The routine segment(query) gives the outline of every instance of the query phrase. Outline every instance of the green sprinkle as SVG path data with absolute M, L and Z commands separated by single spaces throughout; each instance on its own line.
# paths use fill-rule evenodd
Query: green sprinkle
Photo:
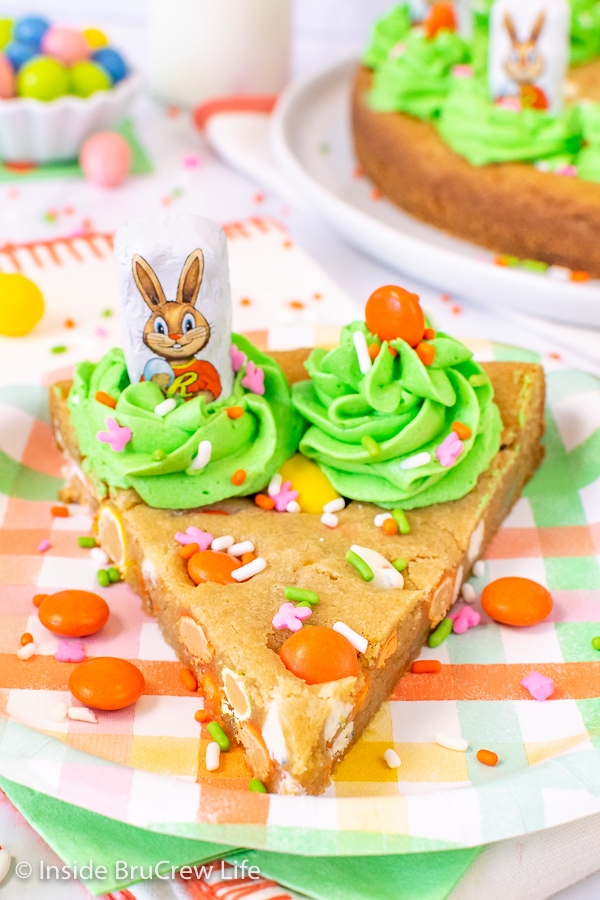
M 488 379 L 486 375 L 482 373 L 483 374 L 474 374 L 470 376 L 468 380 L 472 387 L 478 387 L 486 385 L 488 383 Z
M 592 644 L 593 649 L 598 650 L 600 650 L 600 636 L 598 636 L 593 638 L 591 642 Z
M 405 514 L 403 510 L 399 509 L 393 509 L 392 512 L 392 516 L 398 525 L 399 530 L 401 534 L 408 534 L 410 531 L 410 526 Z
M 230 741 L 221 726 L 217 721 L 212 721 L 207 725 L 207 729 L 214 741 L 218 744 L 221 751 L 226 753 L 230 748 Z
M 121 576 L 119 570 L 115 567 L 110 567 L 107 571 L 108 578 L 111 583 L 115 583 L 120 582 Z
M 249 791 L 254 792 L 263 793 L 267 793 L 266 787 L 261 780 L 254 778 L 249 781 L 248 786 Z
M 453 627 L 453 620 L 446 618 L 441 621 L 437 627 L 430 635 L 428 641 L 428 645 L 434 649 L 444 642 L 451 632 Z
M 100 586 L 104 587 L 108 587 L 110 583 L 110 579 L 107 570 L 99 569 L 97 573 L 97 579 Z
M 64 345 L 55 345 L 57 346 L 52 347 L 50 351 L 51 353 L 56 354 L 61 354 L 67 351 L 67 347 Z
M 318 149 L 320 153 L 326 154 L 330 152 L 330 146 L 328 142 L 322 141 L 319 145 Z
M 152 456 L 152 460 L 158 462 L 164 459 L 166 455 L 165 451 L 161 449 L 157 449 L 153 451 Z
M 361 438 L 361 444 L 371 457 L 376 458 L 380 453 L 380 447 L 378 443 L 370 436 L 365 436 Z
M 79 547 L 86 548 L 94 548 L 97 544 L 95 538 L 90 536 L 80 536 L 77 540 Z
M 319 596 L 316 592 L 291 586 L 287 586 L 284 590 L 285 599 L 305 606 L 307 605 L 311 606 L 319 603 Z
M 296 608 L 302 607 L 311 608 L 312 610 L 312 604 L 308 601 L 302 601 L 300 602 L 295 604 Z
M 364 581 L 369 582 L 374 579 L 374 573 L 365 561 L 353 551 L 349 550 L 346 555 L 345 559 L 358 573 Z
M 524 259 L 521 264 L 523 268 L 530 271 L 540 272 L 544 272 L 550 267 L 545 262 L 529 259 Z
M 398 571 L 401 572 L 407 568 L 408 562 L 405 558 L 398 558 L 392 562 L 393 567 Z
M 182 195 L 183 191 L 181 188 L 177 187 L 173 189 L 172 194 L 173 197 L 179 197 Z
M 104 310 L 103 311 L 101 315 L 104 317 L 111 317 L 113 314 L 112 310 L 108 308 Z

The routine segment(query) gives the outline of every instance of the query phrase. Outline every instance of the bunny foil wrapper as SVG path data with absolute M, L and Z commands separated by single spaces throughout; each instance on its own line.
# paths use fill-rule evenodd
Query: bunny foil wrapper
M 121 300 L 123 345 L 130 382 L 151 381 L 158 385 L 167 397 L 188 400 L 202 393 L 208 403 L 230 396 L 233 384 L 233 372 L 230 353 L 231 339 L 231 302 L 226 238 L 221 227 L 216 221 L 181 213 L 127 221 L 117 232 L 115 246 Z

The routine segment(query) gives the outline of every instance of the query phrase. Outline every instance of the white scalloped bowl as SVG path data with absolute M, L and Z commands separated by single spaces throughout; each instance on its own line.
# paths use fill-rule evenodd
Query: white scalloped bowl
M 69 94 L 48 103 L 31 98 L 18 98 L 0 101 L 0 160 L 8 162 L 44 163 L 76 159 L 84 141 L 93 134 L 110 128 L 123 119 L 140 87 L 142 79 L 137 73 L 131 73 L 112 90 L 96 92 L 86 99 Z

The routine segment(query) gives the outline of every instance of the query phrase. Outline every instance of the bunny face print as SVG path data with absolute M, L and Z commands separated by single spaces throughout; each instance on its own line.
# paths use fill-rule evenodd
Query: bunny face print
M 489 70 L 490 91 L 494 102 L 515 109 L 535 109 L 558 113 L 562 107 L 562 97 L 568 62 L 570 15 L 567 0 L 530 0 L 525 4 L 520 0 L 495 0 L 490 17 Z
M 166 215 L 159 217 L 129 221 L 117 231 L 115 248 L 120 284 L 124 352 L 131 382 L 152 381 L 159 385 L 167 397 L 190 399 L 202 394 L 208 402 L 227 397 L 232 390 L 233 376 L 230 357 L 231 311 L 226 239 L 218 223 L 192 215 Z

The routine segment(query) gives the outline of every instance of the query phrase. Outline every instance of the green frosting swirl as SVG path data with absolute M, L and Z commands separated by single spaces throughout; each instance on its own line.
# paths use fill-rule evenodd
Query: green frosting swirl
M 385 508 L 413 508 L 456 499 L 468 493 L 499 450 L 502 425 L 499 411 L 493 400 L 493 388 L 486 373 L 472 359 L 472 352 L 458 341 L 440 332 L 430 342 L 436 350 L 432 366 L 424 366 L 414 349 L 401 339 L 382 343 L 380 351 L 366 375 L 361 374 L 352 335 L 356 331 L 363 331 L 369 343 L 380 343 L 361 322 L 354 322 L 342 330 L 340 345 L 331 351 L 314 349 L 305 365 L 311 380 L 297 383 L 292 390 L 294 406 L 311 423 L 300 442 L 300 451 L 318 463 L 339 493 L 353 499 L 373 502 Z M 471 428 L 471 437 L 463 442 L 463 448 L 455 463 L 448 467 L 442 466 L 436 456 L 436 449 L 450 433 L 453 421 L 459 421 Z M 430 461 L 415 469 L 402 469 L 400 462 L 425 451 L 430 454 Z M 378 454 L 371 457 L 368 446 L 374 440 L 379 446 Z M 396 358 L 389 352 L 388 345 L 397 351 Z
M 121 349 L 110 350 L 97 365 L 87 362 L 77 366 L 68 402 L 72 422 L 79 441 L 84 469 L 101 491 L 106 484 L 116 488 L 133 488 L 148 505 L 159 508 L 189 509 L 210 504 L 231 496 L 255 493 L 265 487 L 271 477 L 296 449 L 302 430 L 302 422 L 292 406 L 289 386 L 279 365 L 240 335 L 232 335 L 232 340 L 264 373 L 264 396 L 250 392 L 240 385 L 246 371 L 246 364 L 236 373 L 232 395 L 207 405 L 203 395 L 182 403 L 162 418 L 153 409 L 165 398 L 159 387 L 153 382 L 130 383 Z M 99 441 L 96 433 L 106 430 L 106 419 L 112 416 L 120 426 L 130 428 L 133 436 L 122 452 L 114 452 L 110 445 Z M 210 461 L 201 471 L 191 468 L 201 441 L 210 441 L 212 446 Z M 94 399 L 97 391 L 103 391 L 118 401 L 114 410 Z M 247 473 L 242 485 L 233 486 L 231 475 L 241 468 Z M 226 408 L 239 405 L 245 413 L 238 418 L 230 419 Z

